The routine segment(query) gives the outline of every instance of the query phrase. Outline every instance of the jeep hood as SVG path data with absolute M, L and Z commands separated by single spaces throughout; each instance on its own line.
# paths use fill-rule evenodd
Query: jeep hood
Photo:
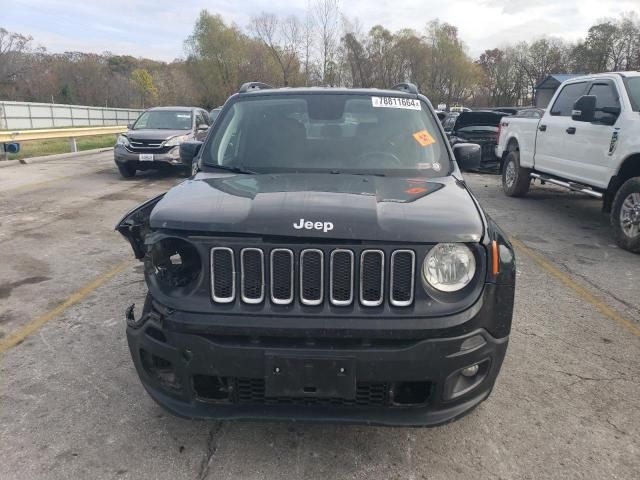
M 483 236 L 483 222 L 475 202 L 463 184 L 451 176 L 434 179 L 367 176 L 344 174 L 281 174 L 237 175 L 201 173 L 171 189 L 153 207 L 149 220 L 151 230 L 166 229 L 212 234 L 238 234 L 307 237 L 333 239 L 402 242 L 477 242 Z M 294 223 L 299 225 L 302 218 L 303 222 L 313 222 L 314 228 L 294 228 Z M 332 223 L 332 229 L 315 229 L 315 222 Z

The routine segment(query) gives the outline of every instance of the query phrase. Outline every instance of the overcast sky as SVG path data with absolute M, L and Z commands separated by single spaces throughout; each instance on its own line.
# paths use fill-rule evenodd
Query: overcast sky
M 194 0 L 0 0 L 0 26 L 9 30 L 33 36 L 36 45 L 42 46 L 53 52 L 70 51 L 100 52 L 107 51 L 162 60 L 170 60 L 184 56 L 183 41 L 190 33 L 199 11 L 205 8 L 244 28 L 248 25 L 250 16 L 265 10 L 280 14 L 303 14 L 308 0 L 210 0 L 206 1 Z M 393 31 L 407 27 L 422 31 L 427 22 L 436 18 L 456 26 L 471 55 L 476 56 L 485 49 L 523 40 L 531 40 L 544 36 L 557 36 L 571 41 L 584 37 L 589 27 L 598 20 L 608 17 L 618 17 L 621 13 L 634 11 L 640 15 L 640 0 L 340 0 L 340 11 L 350 19 L 358 18 L 365 30 L 376 24 L 380 24 Z

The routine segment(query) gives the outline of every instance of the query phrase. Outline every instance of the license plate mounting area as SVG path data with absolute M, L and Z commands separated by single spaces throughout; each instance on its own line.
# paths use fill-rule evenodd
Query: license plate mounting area
M 337 358 L 284 355 L 267 353 L 265 360 L 265 397 L 303 397 L 354 399 L 356 394 L 355 360 L 351 358 Z

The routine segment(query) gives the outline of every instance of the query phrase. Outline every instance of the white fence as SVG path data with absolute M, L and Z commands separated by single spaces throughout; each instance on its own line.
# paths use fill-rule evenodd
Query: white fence
M 55 104 L 4 101 L 0 101 L 0 130 L 42 129 L 64 127 L 79 127 L 125 125 L 134 121 L 142 110 Z

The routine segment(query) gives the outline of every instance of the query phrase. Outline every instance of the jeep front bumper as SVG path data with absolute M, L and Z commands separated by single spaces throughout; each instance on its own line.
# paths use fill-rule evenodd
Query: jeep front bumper
M 413 426 L 432 426 L 449 422 L 466 414 L 488 397 L 493 387 L 507 349 L 508 335 L 498 339 L 472 319 L 465 323 L 468 328 L 451 328 L 452 336 L 406 335 L 382 337 L 362 331 L 356 336 L 328 330 L 321 335 L 288 331 L 266 334 L 261 330 L 212 328 L 207 314 L 170 311 L 149 297 L 142 316 L 137 322 L 129 311 L 127 333 L 129 347 L 138 373 L 147 391 L 156 402 L 176 415 L 191 418 L 242 419 L 268 419 Z M 476 317 L 486 316 L 496 305 L 479 307 Z

